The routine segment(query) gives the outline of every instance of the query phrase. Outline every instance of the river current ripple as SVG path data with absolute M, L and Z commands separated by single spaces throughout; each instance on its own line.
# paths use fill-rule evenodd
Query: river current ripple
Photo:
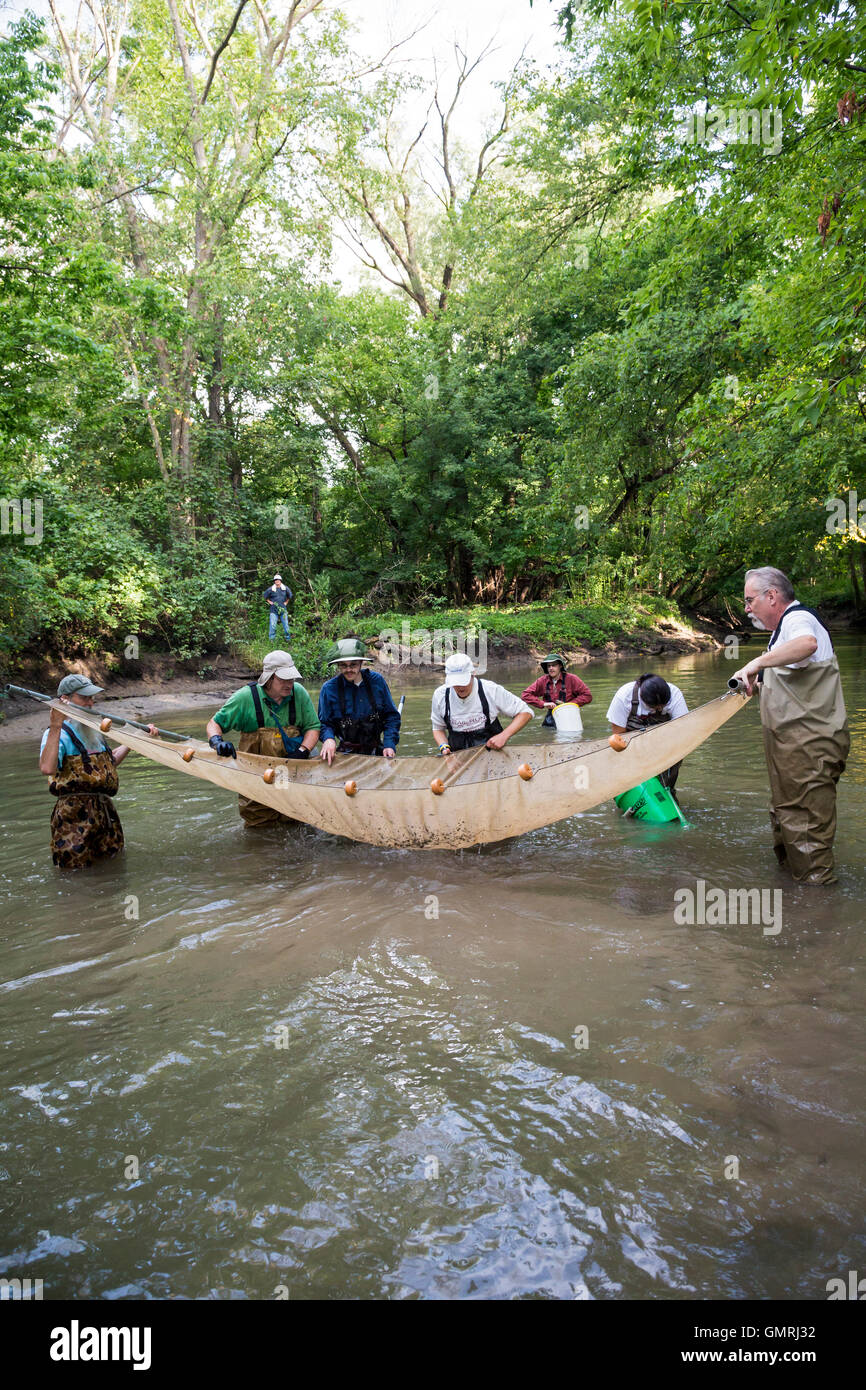
M 49 800 L 30 745 L 7 745 L 2 767 L 0 1146 L 0 1276 L 43 1278 L 46 1298 L 621 1299 L 826 1298 L 826 1280 L 866 1265 L 861 1176 L 865 1092 L 862 906 L 866 885 L 866 701 L 862 642 L 839 643 L 855 748 L 840 792 L 839 887 L 795 890 L 771 861 L 757 711 L 748 708 L 686 762 L 679 785 L 690 828 L 639 826 L 607 806 L 509 843 L 454 855 L 375 850 L 311 832 L 243 831 L 228 794 L 131 757 L 123 766 L 118 804 L 128 840 L 124 858 L 81 875 L 58 875 L 48 853 Z M 782 891 L 782 927 L 678 925 L 673 894 L 696 883 Z M 723 689 L 729 662 L 695 655 L 660 667 L 696 704 Z M 583 672 L 597 698 L 584 716 L 588 736 L 601 735 L 609 694 L 638 670 L 620 663 Z M 403 752 L 427 750 L 427 695 L 409 692 Z M 176 724 L 197 733 L 205 721 L 195 712 Z M 530 671 L 504 674 L 519 691 Z

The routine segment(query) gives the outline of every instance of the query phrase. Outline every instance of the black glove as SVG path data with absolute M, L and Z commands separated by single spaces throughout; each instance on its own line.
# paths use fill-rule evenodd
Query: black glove
M 310 749 L 302 745 L 286 754 L 286 758 L 306 760 L 310 755 Z
M 209 744 L 216 752 L 219 757 L 237 757 L 236 749 L 232 743 L 223 739 L 218 735 L 215 734 L 209 738 Z

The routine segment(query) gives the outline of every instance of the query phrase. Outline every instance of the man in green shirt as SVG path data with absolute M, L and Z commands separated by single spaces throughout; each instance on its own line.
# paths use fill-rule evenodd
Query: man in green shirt
M 303 687 L 295 683 L 301 676 L 288 652 L 272 651 L 265 657 L 260 677 L 234 693 L 207 724 L 208 739 L 218 756 L 236 757 L 236 747 L 224 737 L 226 732 L 237 729 L 241 734 L 239 750 L 274 758 L 307 759 L 319 739 L 320 723 L 310 697 Z M 292 824 L 292 818 L 243 796 L 239 796 L 239 812 L 246 825 L 257 826 L 281 821 Z

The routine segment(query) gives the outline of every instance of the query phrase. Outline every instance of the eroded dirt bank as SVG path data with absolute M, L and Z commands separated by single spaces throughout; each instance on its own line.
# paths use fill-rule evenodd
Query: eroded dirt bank
M 174 710 L 198 708 L 215 710 L 232 691 L 259 673 L 239 662 L 237 656 L 205 654 L 190 661 L 180 661 L 168 655 L 147 653 L 139 661 L 122 663 L 120 669 L 111 670 L 100 658 L 24 660 L 6 675 L 9 682 L 44 693 L 53 693 L 63 675 L 80 671 L 105 689 L 96 702 L 123 717 L 158 723 Z M 703 622 L 699 627 L 664 621 L 649 633 L 645 629 L 600 647 L 582 647 L 562 652 L 573 670 L 602 660 L 633 659 L 639 656 L 673 656 L 692 651 L 716 651 L 723 645 L 724 631 Z M 1 706 L 0 742 L 34 736 L 47 726 L 46 710 L 25 696 L 11 695 Z M 529 638 L 488 636 L 487 655 L 491 668 L 500 668 L 506 682 L 508 666 L 534 664 L 545 653 Z M 401 682 L 430 684 L 441 668 L 430 662 L 409 659 L 409 654 L 381 652 L 372 652 L 382 673 L 399 673 Z

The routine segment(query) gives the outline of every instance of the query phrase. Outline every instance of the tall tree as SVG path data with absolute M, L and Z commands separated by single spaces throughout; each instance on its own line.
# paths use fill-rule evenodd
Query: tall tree
M 200 5 L 194 0 L 86 0 L 68 20 L 59 0 L 49 0 L 66 81 L 66 102 L 56 135 L 59 149 L 75 136 L 81 156 L 102 175 L 95 189 L 94 214 L 134 272 L 138 297 L 134 311 L 116 324 L 130 381 L 145 415 L 162 479 L 184 497 L 187 517 L 191 523 L 191 482 L 197 459 L 195 432 L 220 431 L 227 425 L 222 387 L 225 314 L 221 274 L 227 259 L 267 223 L 261 196 L 276 175 L 285 176 L 294 133 L 313 110 L 320 86 L 325 82 L 335 35 L 325 27 L 309 30 L 324 0 L 277 5 L 247 0 Z

